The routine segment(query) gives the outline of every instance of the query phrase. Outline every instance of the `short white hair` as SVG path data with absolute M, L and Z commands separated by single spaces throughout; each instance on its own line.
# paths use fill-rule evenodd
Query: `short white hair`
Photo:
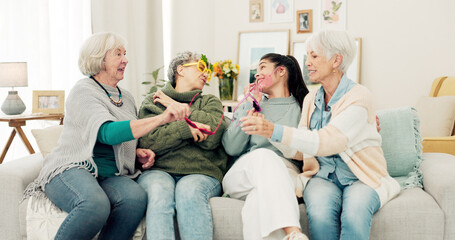
M 186 52 L 178 53 L 177 56 L 172 59 L 169 65 L 168 72 L 168 78 L 174 88 L 176 86 L 177 74 L 178 76 L 177 68 L 179 65 L 183 65 L 190 62 L 199 60 L 202 56 L 200 54 L 195 52 L 185 51 Z
M 80 52 L 79 60 L 78 62 L 79 68 L 83 75 L 88 76 L 93 76 L 99 73 L 102 69 L 102 64 L 105 58 L 107 52 L 111 50 L 126 46 L 126 42 L 125 38 L 115 33 L 109 32 L 100 32 L 94 34 L 85 41 L 82 46 Z
M 344 31 L 325 30 L 312 35 L 306 41 L 307 49 L 311 49 L 318 55 L 325 55 L 327 60 L 331 58 L 337 54 L 341 54 L 343 58 L 340 66 L 340 70 L 345 74 L 356 55 L 356 47 L 355 40 Z

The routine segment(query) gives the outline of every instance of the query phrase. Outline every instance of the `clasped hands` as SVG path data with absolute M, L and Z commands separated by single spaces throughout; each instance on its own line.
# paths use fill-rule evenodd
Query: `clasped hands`
M 175 112 L 179 113 L 177 109 L 173 110 L 181 105 L 185 105 L 188 109 L 188 110 L 183 116 L 179 115 L 178 114 L 178 118 L 172 119 L 175 121 L 180 120 L 184 120 L 184 117 L 190 114 L 190 110 L 189 109 L 188 104 L 181 103 L 176 101 L 168 96 L 160 90 L 153 95 L 153 101 L 155 104 L 158 103 L 162 104 L 166 109 L 165 113 L 169 111 L 171 113 Z M 195 142 L 201 142 L 207 139 L 208 135 L 203 133 L 199 130 L 195 128 L 188 126 Z M 210 126 L 202 123 L 196 122 L 192 121 L 198 128 L 210 130 Z

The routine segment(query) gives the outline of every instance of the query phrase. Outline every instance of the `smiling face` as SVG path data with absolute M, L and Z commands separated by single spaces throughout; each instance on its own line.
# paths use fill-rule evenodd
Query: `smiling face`
M 308 57 L 305 63 L 305 64 L 308 68 L 310 81 L 312 82 L 319 83 L 323 82 L 333 71 L 334 67 L 335 56 L 328 60 L 325 55 L 316 53 L 314 50 L 310 49 L 309 48 L 307 53 Z
M 275 64 L 268 60 L 269 59 L 264 59 L 262 60 L 261 60 L 257 68 L 257 73 L 255 74 L 256 82 L 264 82 L 265 84 L 262 88 L 262 92 L 268 94 L 272 88 L 278 84 L 278 80 L 275 77 L 276 72 L 274 72 L 275 68 Z
M 101 71 L 105 71 L 110 80 L 114 80 L 119 81 L 123 79 L 126 66 L 128 63 L 128 61 L 126 57 L 126 51 L 124 47 L 122 45 L 122 47 L 115 49 L 109 50 L 106 54 L 105 59 L 104 57 L 103 70 Z

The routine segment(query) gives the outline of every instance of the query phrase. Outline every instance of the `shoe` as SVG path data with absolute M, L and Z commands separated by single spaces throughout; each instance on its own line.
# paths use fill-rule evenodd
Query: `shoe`
M 300 232 L 295 231 L 293 232 L 292 232 L 284 238 L 282 239 L 285 240 L 309 240 L 307 236 L 304 234 Z

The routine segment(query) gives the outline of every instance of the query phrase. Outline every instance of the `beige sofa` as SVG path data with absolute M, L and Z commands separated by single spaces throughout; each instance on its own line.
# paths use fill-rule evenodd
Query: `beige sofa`
M 371 239 L 395 239 L 399 240 L 410 239 L 414 240 L 421 239 L 433 240 L 438 239 L 455 239 L 455 156 L 441 153 L 423 153 L 424 160 L 420 166 L 423 176 L 424 189 L 416 188 L 404 190 L 394 199 L 376 213 L 373 219 L 371 234 Z M 10 240 L 26 239 L 25 221 L 27 202 L 20 202 L 24 188 L 37 176 L 41 168 L 43 161 L 42 154 L 38 153 L 23 158 L 0 164 L 0 239 Z M 211 203 L 214 222 L 214 239 L 242 239 L 241 209 L 243 205 L 243 201 L 218 197 L 211 199 Z M 305 208 L 301 203 L 301 224 L 304 232 L 309 233 Z

